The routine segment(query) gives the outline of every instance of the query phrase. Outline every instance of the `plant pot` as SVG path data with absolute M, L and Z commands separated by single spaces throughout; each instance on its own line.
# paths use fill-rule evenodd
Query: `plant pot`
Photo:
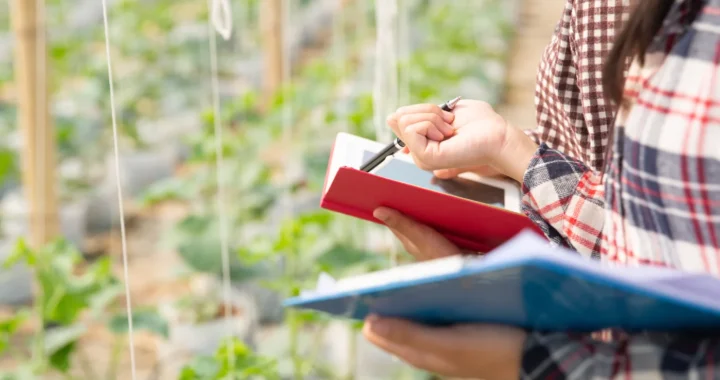
M 138 196 L 151 185 L 160 180 L 170 177 L 174 174 L 176 165 L 178 161 L 178 154 L 172 149 L 167 149 L 162 151 L 140 151 L 128 153 L 121 153 L 119 161 L 120 165 L 120 175 L 121 187 L 124 197 L 128 198 Z M 106 177 L 103 185 L 108 187 L 117 188 L 116 164 L 114 155 L 108 155 L 106 163 Z
M 256 281 L 236 284 L 235 286 L 237 290 L 250 296 L 254 303 L 257 313 L 258 325 L 268 325 L 280 323 L 284 317 L 284 309 L 282 305 L 283 297 L 279 292 L 267 288 L 263 286 Z
M 325 365 L 330 365 L 336 374 L 342 376 L 347 375 L 350 369 L 350 365 L 352 334 L 355 334 L 355 346 L 354 373 L 352 378 L 359 379 L 398 379 L 403 373 L 408 371 L 408 366 L 370 343 L 365 339 L 359 331 L 351 332 L 348 324 L 340 321 L 335 321 L 330 323 L 325 331 L 323 346 L 325 354 L 323 357 L 326 361 Z
M 88 210 L 88 201 L 83 199 L 79 199 L 59 206 L 59 222 L 60 232 L 65 239 L 81 250 L 84 246 L 86 237 L 86 229 Z M 2 203 L 0 206 L 0 215 L 2 215 L 2 235 L 13 237 L 27 236 L 29 232 L 28 217 L 28 208 L 24 197 L 20 189 L 10 193 L 2 199 Z
M 15 190 L 19 187 L 19 184 L 14 180 L 8 180 L 0 184 L 0 199 L 1 199 L 6 195 L 13 192 Z
M 91 195 L 88 201 L 88 209 L 87 213 L 86 226 L 88 234 L 96 234 L 105 232 L 119 225 L 119 213 L 117 191 L 108 184 L 104 184 L 97 189 L 95 193 Z
M 230 326 L 224 316 L 214 320 L 200 323 L 187 323 L 179 319 L 180 311 L 174 303 L 164 303 L 160 308 L 160 312 L 168 321 L 170 328 L 170 335 L 168 340 L 160 343 L 159 351 L 162 358 L 177 352 L 188 353 L 194 355 L 208 355 L 214 353 L 219 346 L 229 335 L 240 339 L 250 347 L 254 347 L 257 322 L 257 315 L 253 300 L 246 294 L 233 289 L 230 296 L 230 305 L 240 313 L 231 317 Z M 213 281 L 213 289 L 222 295 L 222 290 L 217 281 Z
M 9 268 L 3 268 L 0 272 L 0 305 L 20 305 L 29 303 L 32 299 L 32 274 L 29 268 L 22 262 Z M 5 261 L 12 252 L 14 248 L 15 241 L 8 239 L 0 240 L 0 263 L 4 263 Z

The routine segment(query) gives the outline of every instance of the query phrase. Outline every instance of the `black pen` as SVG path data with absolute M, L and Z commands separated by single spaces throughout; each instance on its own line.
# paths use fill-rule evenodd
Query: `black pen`
M 371 171 L 387 159 L 405 147 L 405 143 L 397 137 L 393 142 L 384 148 L 369 160 L 365 164 L 361 166 L 360 170 L 367 172 Z M 453 110 L 457 103 L 462 99 L 459 96 L 439 106 L 443 110 L 449 112 Z

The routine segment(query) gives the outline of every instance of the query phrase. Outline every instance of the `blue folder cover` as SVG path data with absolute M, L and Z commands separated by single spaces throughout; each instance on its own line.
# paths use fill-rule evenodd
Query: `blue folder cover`
M 613 266 L 586 259 L 569 250 L 551 247 L 533 232 L 520 234 L 484 257 L 457 259 L 462 262 L 456 269 L 445 273 L 394 281 L 386 281 L 379 285 L 355 286 L 351 289 L 334 289 L 332 285 L 286 300 L 284 306 L 316 310 L 345 318 L 364 319 L 369 313 L 407 319 L 432 325 L 479 322 L 507 324 L 525 328 L 552 331 L 594 331 L 606 328 L 618 328 L 630 331 L 647 330 L 673 331 L 707 329 L 720 329 L 720 279 L 704 274 L 691 274 L 666 268 Z

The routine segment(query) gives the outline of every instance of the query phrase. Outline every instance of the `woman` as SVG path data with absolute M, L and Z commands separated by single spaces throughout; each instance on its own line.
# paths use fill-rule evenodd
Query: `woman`
M 460 168 L 486 164 L 523 184 L 525 213 L 541 224 L 550 237 L 571 247 L 586 256 L 627 265 L 659 265 L 720 276 L 720 150 L 716 147 L 720 134 L 720 0 L 638 0 L 604 65 L 603 90 L 619 109 L 612 132 L 613 148 L 603 173 L 544 144 L 539 145 L 509 125 L 484 102 L 466 101 L 458 105 L 452 117 L 431 105 L 404 106 L 388 120 L 392 128 L 405 142 L 416 163 L 424 169 Z M 408 363 L 443 375 L 491 379 L 535 378 L 720 378 L 720 339 L 715 337 L 665 334 L 640 334 L 621 337 L 611 342 L 600 342 L 581 334 L 529 332 L 511 327 L 475 324 L 438 329 L 376 316 L 368 318 L 364 331 L 370 341 Z M 419 259 L 455 254 L 460 250 L 440 235 L 391 210 L 380 209 L 375 212 Z M 429 130 L 445 128 L 443 117 L 451 121 L 456 134 L 440 142 L 426 138 Z M 626 74 L 626 62 L 632 62 Z

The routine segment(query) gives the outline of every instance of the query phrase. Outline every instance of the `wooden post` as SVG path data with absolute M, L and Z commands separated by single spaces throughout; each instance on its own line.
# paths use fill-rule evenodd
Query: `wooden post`
M 260 17 L 262 36 L 263 62 L 264 63 L 263 80 L 263 103 L 266 107 L 282 85 L 283 71 L 283 40 L 282 23 L 283 17 L 282 0 L 263 0 L 260 4 Z
M 38 15 L 43 16 L 39 19 L 44 23 L 43 9 L 38 9 L 37 0 L 10 0 L 12 21 L 15 40 L 15 74 L 18 114 L 18 125 L 22 132 L 23 149 L 22 156 L 22 176 L 23 188 L 27 204 L 30 233 L 29 242 L 36 247 L 46 243 L 58 234 L 58 220 L 55 172 L 55 136 L 50 122 L 48 102 L 48 85 L 46 68 L 47 54 L 45 43 L 45 26 L 38 23 Z

